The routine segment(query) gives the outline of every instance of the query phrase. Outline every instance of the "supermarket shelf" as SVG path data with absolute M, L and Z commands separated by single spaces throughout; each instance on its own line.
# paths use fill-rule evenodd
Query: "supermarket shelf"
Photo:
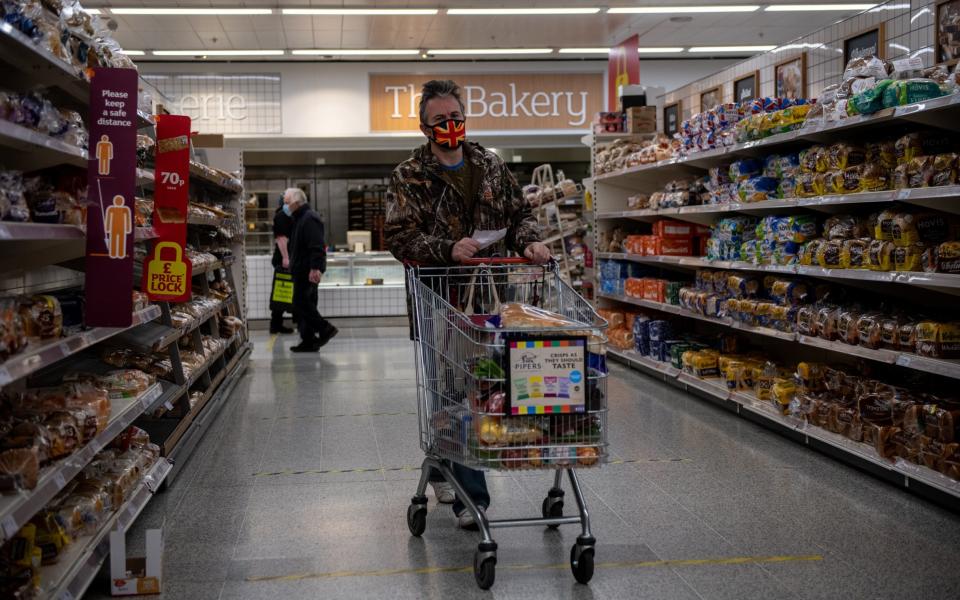
M 751 263 L 735 261 L 713 261 L 700 257 L 654 256 L 607 252 L 597 254 L 600 259 L 624 260 L 646 264 L 654 264 L 692 269 L 705 268 L 786 274 L 829 279 L 863 281 L 879 283 L 895 283 L 955 293 L 960 292 L 960 275 L 937 273 L 887 271 L 874 271 L 859 269 L 835 269 L 805 265 L 755 265 Z
M 138 129 L 149 128 L 155 127 L 155 116 L 138 109 L 137 112 L 138 125 Z
M 702 321 L 757 335 L 789 341 L 795 341 L 804 345 L 835 353 L 847 355 L 887 364 L 895 364 L 902 367 L 960 380 L 960 360 L 935 359 L 914 354 L 886 349 L 873 349 L 861 346 L 856 346 L 837 341 L 831 341 L 790 332 L 785 332 L 765 327 L 752 326 L 727 318 L 710 317 L 692 312 L 678 306 L 624 296 L 599 293 L 598 297 L 621 302 Z
M 960 197 L 960 184 L 939 187 L 902 189 L 839 195 L 828 195 L 813 197 L 745 203 L 716 204 L 657 209 L 641 209 L 598 213 L 596 218 L 605 220 L 626 218 L 633 219 L 671 218 L 704 224 L 713 222 L 716 216 L 728 213 L 742 213 L 754 215 L 775 214 L 806 209 L 829 213 L 845 211 L 856 206 L 865 206 L 900 202 L 954 214 L 960 214 L 960 203 L 952 201 Z
M 167 455 L 174 461 L 175 467 L 172 477 L 176 476 L 186 459 L 193 451 L 206 429 L 210 419 L 215 418 L 232 391 L 245 367 L 242 363 L 250 353 L 250 343 L 244 343 L 237 349 L 235 354 L 222 371 L 218 386 L 212 385 L 204 397 L 183 420 L 164 445 Z M 229 348 L 240 336 L 235 336 L 226 347 Z
M 161 351 L 177 341 L 182 334 L 180 329 L 164 325 L 158 322 L 154 321 L 142 325 L 133 330 L 126 331 L 116 336 L 115 340 L 121 345 L 137 348 L 146 351 Z
M 693 153 L 685 157 L 673 158 L 655 163 L 627 168 L 594 176 L 594 181 L 628 187 L 640 183 L 666 179 L 678 174 L 695 172 L 743 157 L 749 157 L 816 143 L 826 143 L 846 139 L 852 129 L 864 130 L 885 128 L 893 124 L 933 124 L 941 128 L 949 128 L 949 123 L 960 123 L 960 93 L 927 101 L 880 111 L 874 115 L 853 117 L 839 121 L 815 125 L 794 131 L 776 135 L 761 140 L 735 144 L 729 147 Z
M 112 414 L 107 427 L 98 435 L 79 450 L 42 470 L 35 489 L 14 495 L 0 496 L 0 542 L 10 539 L 18 530 L 92 460 L 97 453 L 130 425 L 148 408 L 152 407 L 163 395 L 163 387 L 158 382 L 137 398 L 111 400 Z
M 47 167 L 65 164 L 81 167 L 87 167 L 86 150 L 5 120 L 0 120 L 0 158 L 6 168 L 14 168 L 26 170 L 37 170 Z
M 4 21 L 0 26 L 0 59 L 7 69 L 16 72 L 14 79 L 22 90 L 40 88 L 51 88 L 54 93 L 52 99 L 59 103 L 64 102 L 78 109 L 89 105 L 90 86 L 75 67 L 51 55 L 47 50 Z
M 109 553 L 109 532 L 114 531 L 127 531 L 142 511 L 172 470 L 173 466 L 169 460 L 161 457 L 144 476 L 131 493 L 129 499 L 115 511 L 92 536 L 79 539 L 62 554 L 57 564 L 41 568 L 41 592 L 51 598 L 80 598 L 85 592 L 95 578 Z
M 85 240 L 85 229 L 80 226 L 59 224 L 27 223 L 7 222 L 0 222 L 0 241 L 15 241 L 20 242 L 24 241 L 73 240 Z
M 11 357 L 0 365 L 0 387 L 49 366 L 65 358 L 122 332 L 154 320 L 162 314 L 158 305 L 150 305 L 145 309 L 133 314 L 133 320 L 130 327 L 107 328 L 95 328 L 63 338 L 35 345 L 31 344 L 23 351 Z
M 577 234 L 575 233 L 585 227 L 577 225 L 579 226 L 572 227 L 562 231 L 543 240 L 543 244 L 550 244 L 561 240 L 572 235 Z
M 630 350 L 608 349 L 607 354 L 680 387 L 692 388 L 716 401 L 733 403 L 738 414 L 748 413 L 767 425 L 797 434 L 805 445 L 810 445 L 812 440 L 841 453 L 848 459 L 855 459 L 885 474 L 887 478 L 909 489 L 917 489 L 916 483 L 922 484 L 950 497 L 955 507 L 960 506 L 960 481 L 950 479 L 933 470 L 899 460 L 894 462 L 884 459 L 870 446 L 847 438 L 843 436 L 808 424 L 797 418 L 780 413 L 771 404 L 757 399 L 754 394 L 747 392 L 732 392 L 718 379 L 700 379 L 688 373 L 681 372 L 667 363 L 661 363 Z
M 222 261 L 218 260 L 198 269 L 193 269 L 192 276 L 196 276 L 214 271 L 223 267 L 224 265 Z
M 241 193 L 244 187 L 234 181 L 226 180 L 212 176 L 202 170 L 198 163 L 191 161 L 189 170 L 191 178 L 196 180 L 219 188 L 224 191 L 231 193 Z
M 229 217 L 220 217 L 214 216 L 210 217 L 192 214 L 189 214 L 187 222 L 191 225 L 201 225 L 217 227 L 226 227 L 233 219 Z
M 151 187 L 155 184 L 155 175 L 153 169 L 136 168 L 136 181 L 138 186 Z
M 155 239 L 159 237 L 157 233 L 152 226 L 147 227 L 137 227 L 135 231 L 135 241 L 144 241 L 148 240 Z

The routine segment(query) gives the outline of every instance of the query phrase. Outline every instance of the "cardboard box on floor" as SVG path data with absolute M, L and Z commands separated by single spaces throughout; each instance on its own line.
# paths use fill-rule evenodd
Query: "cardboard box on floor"
M 162 587 L 162 567 L 163 545 L 161 529 L 151 529 L 146 531 L 146 557 L 126 557 L 125 536 L 124 531 L 111 531 L 110 536 L 110 563 L 111 595 L 120 596 L 160 594 Z

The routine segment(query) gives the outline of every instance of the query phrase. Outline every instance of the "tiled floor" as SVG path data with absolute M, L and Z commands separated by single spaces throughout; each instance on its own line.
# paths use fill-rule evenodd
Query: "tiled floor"
M 350 328 L 316 355 L 293 355 L 285 348 L 294 341 L 256 333 L 252 363 L 214 426 L 172 487 L 155 498 L 129 537 L 136 548 L 144 527 L 166 523 L 165 599 L 424 598 L 612 598 L 769 600 L 786 598 L 955 599 L 960 597 L 960 518 L 676 390 L 616 366 L 609 383 L 611 444 L 613 457 L 638 461 L 582 472 L 598 543 L 596 575 L 589 586 L 576 585 L 565 563 L 579 528 L 495 530 L 500 549 L 496 586 L 488 593 L 476 589 L 470 568 L 477 536 L 455 529 L 451 510 L 431 502 L 426 533 L 419 539 L 410 536 L 404 519 L 419 465 L 412 347 L 403 328 Z M 493 500 L 491 517 L 535 516 L 550 482 L 549 473 L 493 474 L 489 479 Z M 290 474 L 294 471 L 402 467 L 386 472 Z

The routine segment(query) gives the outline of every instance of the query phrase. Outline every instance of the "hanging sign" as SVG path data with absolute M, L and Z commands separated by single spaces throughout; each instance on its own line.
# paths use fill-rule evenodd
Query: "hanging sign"
M 88 157 L 88 194 L 85 291 L 86 301 L 85 323 L 92 327 L 129 327 L 132 323 L 132 296 L 134 240 L 134 221 L 136 174 L 136 126 L 138 82 L 137 70 L 130 69 L 95 68 L 91 80 Z
M 608 72 L 607 76 L 608 82 L 608 111 L 615 111 L 620 110 L 619 91 L 620 87 L 633 84 L 640 84 L 640 66 L 638 50 L 639 44 L 639 35 L 633 35 L 610 49 L 608 59 Z
M 155 170 L 153 227 L 158 235 L 148 255 L 143 272 L 142 290 L 154 301 L 183 302 L 191 299 L 192 265 L 185 255 L 188 208 L 190 117 L 176 115 L 158 115 L 156 127 L 157 135 Z
M 507 414 L 516 415 L 581 413 L 586 409 L 585 402 L 587 385 L 586 338 L 557 338 L 511 339 L 507 341 L 508 384 L 509 388 Z

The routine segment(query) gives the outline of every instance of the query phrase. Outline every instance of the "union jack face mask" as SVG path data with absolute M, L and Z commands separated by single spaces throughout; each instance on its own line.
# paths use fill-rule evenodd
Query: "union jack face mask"
M 466 138 L 465 120 L 449 119 L 441 123 L 431 127 L 432 135 L 431 140 L 439 145 L 444 146 L 452 150 L 458 148 Z

